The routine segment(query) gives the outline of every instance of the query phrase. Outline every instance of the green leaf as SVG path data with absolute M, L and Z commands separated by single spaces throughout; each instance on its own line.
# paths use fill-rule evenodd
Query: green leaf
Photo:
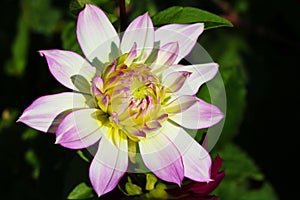
M 74 188 L 68 196 L 67 199 L 88 199 L 94 197 L 93 189 L 90 187 L 86 185 L 87 184 L 83 182 L 81 183 Z
M 205 29 L 215 28 L 220 27 L 233 27 L 232 23 L 225 19 L 221 17 L 211 13 L 197 8 L 189 7 L 174 6 L 162 11 L 158 13 L 152 18 L 154 25 L 162 25 L 176 23 L 182 24 L 195 23 L 200 22 L 205 24 Z
M 12 56 L 5 64 L 5 70 L 7 74 L 7 75 L 20 76 L 22 75 L 25 70 L 25 69 L 27 62 L 27 55 L 29 43 L 29 30 L 27 25 L 24 20 L 24 16 L 22 15 L 21 14 L 18 21 L 18 25 L 17 34 L 12 46 L 11 53 L 12 51 Z

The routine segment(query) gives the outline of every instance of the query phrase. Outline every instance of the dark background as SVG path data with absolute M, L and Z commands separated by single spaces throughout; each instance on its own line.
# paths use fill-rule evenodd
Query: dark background
M 241 36 L 250 50 L 242 52 L 241 56 L 247 76 L 247 85 L 246 106 L 239 129 L 234 141 L 252 157 L 273 186 L 280 199 L 293 199 L 298 197 L 297 186 L 297 180 L 298 167 L 296 163 L 298 157 L 296 153 L 299 143 L 295 136 L 300 132 L 296 127 L 299 122 L 299 95 L 300 87 L 298 73 L 299 64 L 300 32 L 299 13 L 300 1 L 296 0 L 280 1 L 243 0 L 203 1 L 189 0 L 187 1 L 155 1 L 159 10 L 174 5 L 182 5 L 195 6 L 222 15 L 231 21 L 236 27 L 222 29 L 225 33 Z M 49 134 L 35 136 L 35 141 L 25 140 L 20 136 L 25 130 L 24 125 L 14 123 L 17 116 L 36 98 L 42 95 L 62 90 L 50 74 L 43 58 L 39 57 L 37 51 L 41 49 L 62 48 L 60 26 L 50 34 L 31 30 L 29 36 L 30 43 L 27 49 L 27 62 L 25 71 L 20 74 L 9 74 L 5 66 L 7 61 L 12 56 L 11 47 L 17 32 L 17 23 L 23 1 L 15 0 L 2 0 L 0 8 L 1 25 L 0 30 L 0 97 L 2 118 L 7 117 L 7 111 L 9 111 L 8 119 L 14 122 L 1 122 L 0 137 L 0 188 L 2 199 L 40 199 L 41 195 L 48 199 L 59 199 L 60 195 L 74 186 L 62 186 L 70 179 L 75 180 L 80 179 L 82 175 L 67 177 L 63 175 L 72 169 L 87 170 L 88 165 L 79 161 L 73 153 L 54 144 L 54 137 Z M 63 19 L 77 20 L 68 12 L 69 6 L 69 1 L 54 0 L 50 3 L 61 11 Z M 36 157 L 44 159 L 39 163 L 28 163 L 24 158 L 24 153 L 31 149 L 38 149 Z M 40 170 L 38 179 L 32 178 L 32 165 L 38 165 Z M 220 29 L 207 31 L 213 34 Z M 31 157 L 30 152 L 25 155 Z

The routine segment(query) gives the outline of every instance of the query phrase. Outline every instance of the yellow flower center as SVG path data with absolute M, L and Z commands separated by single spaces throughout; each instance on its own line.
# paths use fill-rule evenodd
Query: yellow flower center
M 118 128 L 118 134 L 123 133 L 127 135 L 132 141 L 138 141 L 143 138 L 145 138 L 154 131 L 159 129 L 161 127 L 161 123 L 166 119 L 168 115 L 162 111 L 162 103 L 165 98 L 165 90 L 158 78 L 152 73 L 150 68 L 142 64 L 133 63 L 129 66 L 125 65 L 123 61 L 124 56 L 105 68 L 101 77 L 102 83 L 98 85 L 99 92 L 94 92 L 95 98 L 99 109 L 101 110 L 109 116 L 106 125 L 114 130 Z M 97 85 L 97 82 L 92 84 Z

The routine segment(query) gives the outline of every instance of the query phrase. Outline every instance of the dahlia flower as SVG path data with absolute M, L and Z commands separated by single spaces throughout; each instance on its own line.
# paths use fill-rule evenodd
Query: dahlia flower
M 119 36 L 103 11 L 96 6 L 87 4 L 78 16 L 77 27 L 77 38 L 85 58 L 74 52 L 62 50 L 43 50 L 38 53 L 46 58 L 50 72 L 61 84 L 74 91 L 40 97 L 36 100 L 26 109 L 18 120 L 42 132 L 56 132 L 56 143 L 71 149 L 82 149 L 94 145 L 98 145 L 97 151 L 90 165 L 89 176 L 93 187 L 99 196 L 112 190 L 126 171 L 130 163 L 135 161 L 135 155 L 139 152 L 146 167 L 162 180 L 175 183 L 180 185 L 184 177 L 200 182 L 208 182 L 212 180 L 210 176 L 211 159 L 208 152 L 191 137 L 185 130 L 207 128 L 219 122 L 223 117 L 222 112 L 215 106 L 205 102 L 195 96 L 200 86 L 214 77 L 218 70 L 218 65 L 214 63 L 184 66 L 178 64 L 192 49 L 204 28 L 202 22 L 190 25 L 182 24 L 170 24 L 154 30 L 151 19 L 147 13 L 138 17 L 130 23 L 122 37 Z

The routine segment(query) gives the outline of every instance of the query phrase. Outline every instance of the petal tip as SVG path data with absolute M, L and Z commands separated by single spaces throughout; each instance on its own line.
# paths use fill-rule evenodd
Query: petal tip
M 23 114 L 16 120 L 16 123 L 22 122 L 22 118 Z
M 142 18 L 146 18 L 148 21 L 150 19 L 151 20 L 150 16 L 149 15 L 148 11 L 146 12 L 142 15 L 141 16 Z
M 44 50 L 39 50 L 38 52 L 41 57 L 45 56 L 44 55 Z
M 22 123 L 26 124 L 26 119 L 24 118 L 26 118 L 23 113 L 16 121 L 16 123 Z
M 85 4 L 85 6 L 84 10 L 88 10 L 99 9 L 98 7 L 92 4 Z
M 57 135 L 56 137 L 55 144 L 60 144 L 62 136 L 63 135 Z M 57 134 L 57 133 L 56 132 L 56 134 Z

